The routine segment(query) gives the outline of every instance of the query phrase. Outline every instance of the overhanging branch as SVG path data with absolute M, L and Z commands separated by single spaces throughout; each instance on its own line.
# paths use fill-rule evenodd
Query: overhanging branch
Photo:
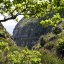
M 15 19 L 18 15 L 18 14 L 15 15 L 8 18 L 4 17 L 4 19 L 2 20 L 0 20 L 0 22 L 4 22 L 11 19 Z
M 5 17 L 5 15 L 3 20 L 0 20 L 0 22 L 4 22 L 8 20 L 15 19 L 17 19 L 15 18 L 19 15 L 35 15 L 33 14 L 27 14 L 23 13 L 25 14 L 21 13 L 17 13 L 17 14 L 8 18 Z

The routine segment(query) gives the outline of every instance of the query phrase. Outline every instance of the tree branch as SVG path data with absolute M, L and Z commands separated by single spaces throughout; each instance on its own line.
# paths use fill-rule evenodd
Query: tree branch
M 4 22 L 8 20 L 15 19 L 17 19 L 15 18 L 19 15 L 35 15 L 33 14 L 23 14 L 17 13 L 17 14 L 8 18 L 5 18 L 7 17 L 3 15 L 4 17 L 4 19 L 2 20 L 0 20 L 0 22 Z
M 14 15 L 14 16 L 7 18 L 5 16 L 3 20 L 0 20 L 0 22 L 4 22 L 11 19 L 15 19 L 18 15 Z

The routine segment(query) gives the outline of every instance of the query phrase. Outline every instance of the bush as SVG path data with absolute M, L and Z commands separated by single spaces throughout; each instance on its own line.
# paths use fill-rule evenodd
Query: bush
M 45 48 L 49 50 L 50 50 L 54 47 L 54 43 L 50 42 L 48 43 L 43 47 Z
M 19 50 L 19 47 L 12 45 L 13 46 L 9 46 L 9 43 L 5 42 L 0 42 L 0 64 L 63 64 L 64 62 L 64 60 L 61 60 L 57 58 L 58 57 L 53 54 L 54 53 L 47 52 L 47 49 L 46 52 L 43 50 L 40 51 L 42 52 L 34 50 L 30 50 L 26 48 L 21 49 L 21 47 Z
M 56 46 L 57 52 L 58 55 L 62 57 L 64 57 L 64 39 L 59 39 L 57 42 Z
M 56 56 L 52 53 L 47 53 L 43 52 L 42 55 L 42 64 L 59 64 L 59 59 L 56 57 L 58 56 Z
M 33 50 L 29 50 L 26 48 L 22 50 L 23 49 L 19 49 L 19 47 L 12 45 L 13 46 L 9 46 L 10 43 L 4 42 L 0 42 L 0 63 L 3 64 L 40 64 L 41 60 L 41 56 L 40 52 Z
M 57 35 L 58 34 L 62 32 L 62 29 L 58 27 L 56 27 L 53 29 L 53 33 Z
M 12 64 L 39 64 L 41 60 L 41 55 L 38 51 L 34 51 L 26 49 L 22 50 L 21 52 L 15 51 L 12 53 L 12 52 L 9 54 L 7 56 L 8 61 L 7 64 L 9 63 Z

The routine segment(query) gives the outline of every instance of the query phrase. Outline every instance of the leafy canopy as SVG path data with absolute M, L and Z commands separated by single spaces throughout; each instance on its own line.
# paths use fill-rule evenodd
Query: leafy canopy
M 13 17 L 16 13 L 23 15 L 24 15 L 24 17 L 28 18 L 33 17 L 38 18 L 45 17 L 46 19 L 41 21 L 40 24 L 44 25 L 47 26 L 45 25 L 50 26 L 48 25 L 56 26 L 59 22 L 63 20 L 64 12 L 63 14 L 64 10 L 64 0 L 50 0 L 44 1 L 46 0 L 42 1 L 44 0 L 11 0 L 13 1 L 9 0 L 0 0 L 0 13 L 2 14 L 6 14 L 4 13 L 8 14 L 8 15 Z M 15 16 L 14 20 L 16 18 Z M 50 17 L 50 15 L 51 15 L 51 16 Z M 49 25 L 49 23 L 50 23 L 50 24 Z

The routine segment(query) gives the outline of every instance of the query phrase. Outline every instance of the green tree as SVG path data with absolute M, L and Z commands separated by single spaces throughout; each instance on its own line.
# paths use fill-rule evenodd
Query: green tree
M 11 0 L 13 1 L 9 0 L 0 0 L 0 12 L 4 17 L 4 19 L 2 20 L 0 20 L 0 22 L 2 22 L 6 21 L 10 19 L 17 19 L 15 18 L 19 15 L 24 15 L 24 17 L 28 18 L 33 17 L 38 18 L 42 17 L 46 17 L 46 19 L 41 21 L 43 21 L 46 23 L 43 23 L 41 22 L 42 26 L 43 24 L 46 25 L 44 24 L 49 25 L 51 25 L 56 26 L 61 20 L 62 22 L 62 20 L 64 13 L 63 14 L 64 8 L 64 0 L 49 0 L 45 1 L 41 0 Z M 4 15 L 5 13 L 9 16 L 8 17 Z M 15 13 L 16 11 L 17 13 L 18 14 Z M 50 16 L 51 13 L 51 18 Z

